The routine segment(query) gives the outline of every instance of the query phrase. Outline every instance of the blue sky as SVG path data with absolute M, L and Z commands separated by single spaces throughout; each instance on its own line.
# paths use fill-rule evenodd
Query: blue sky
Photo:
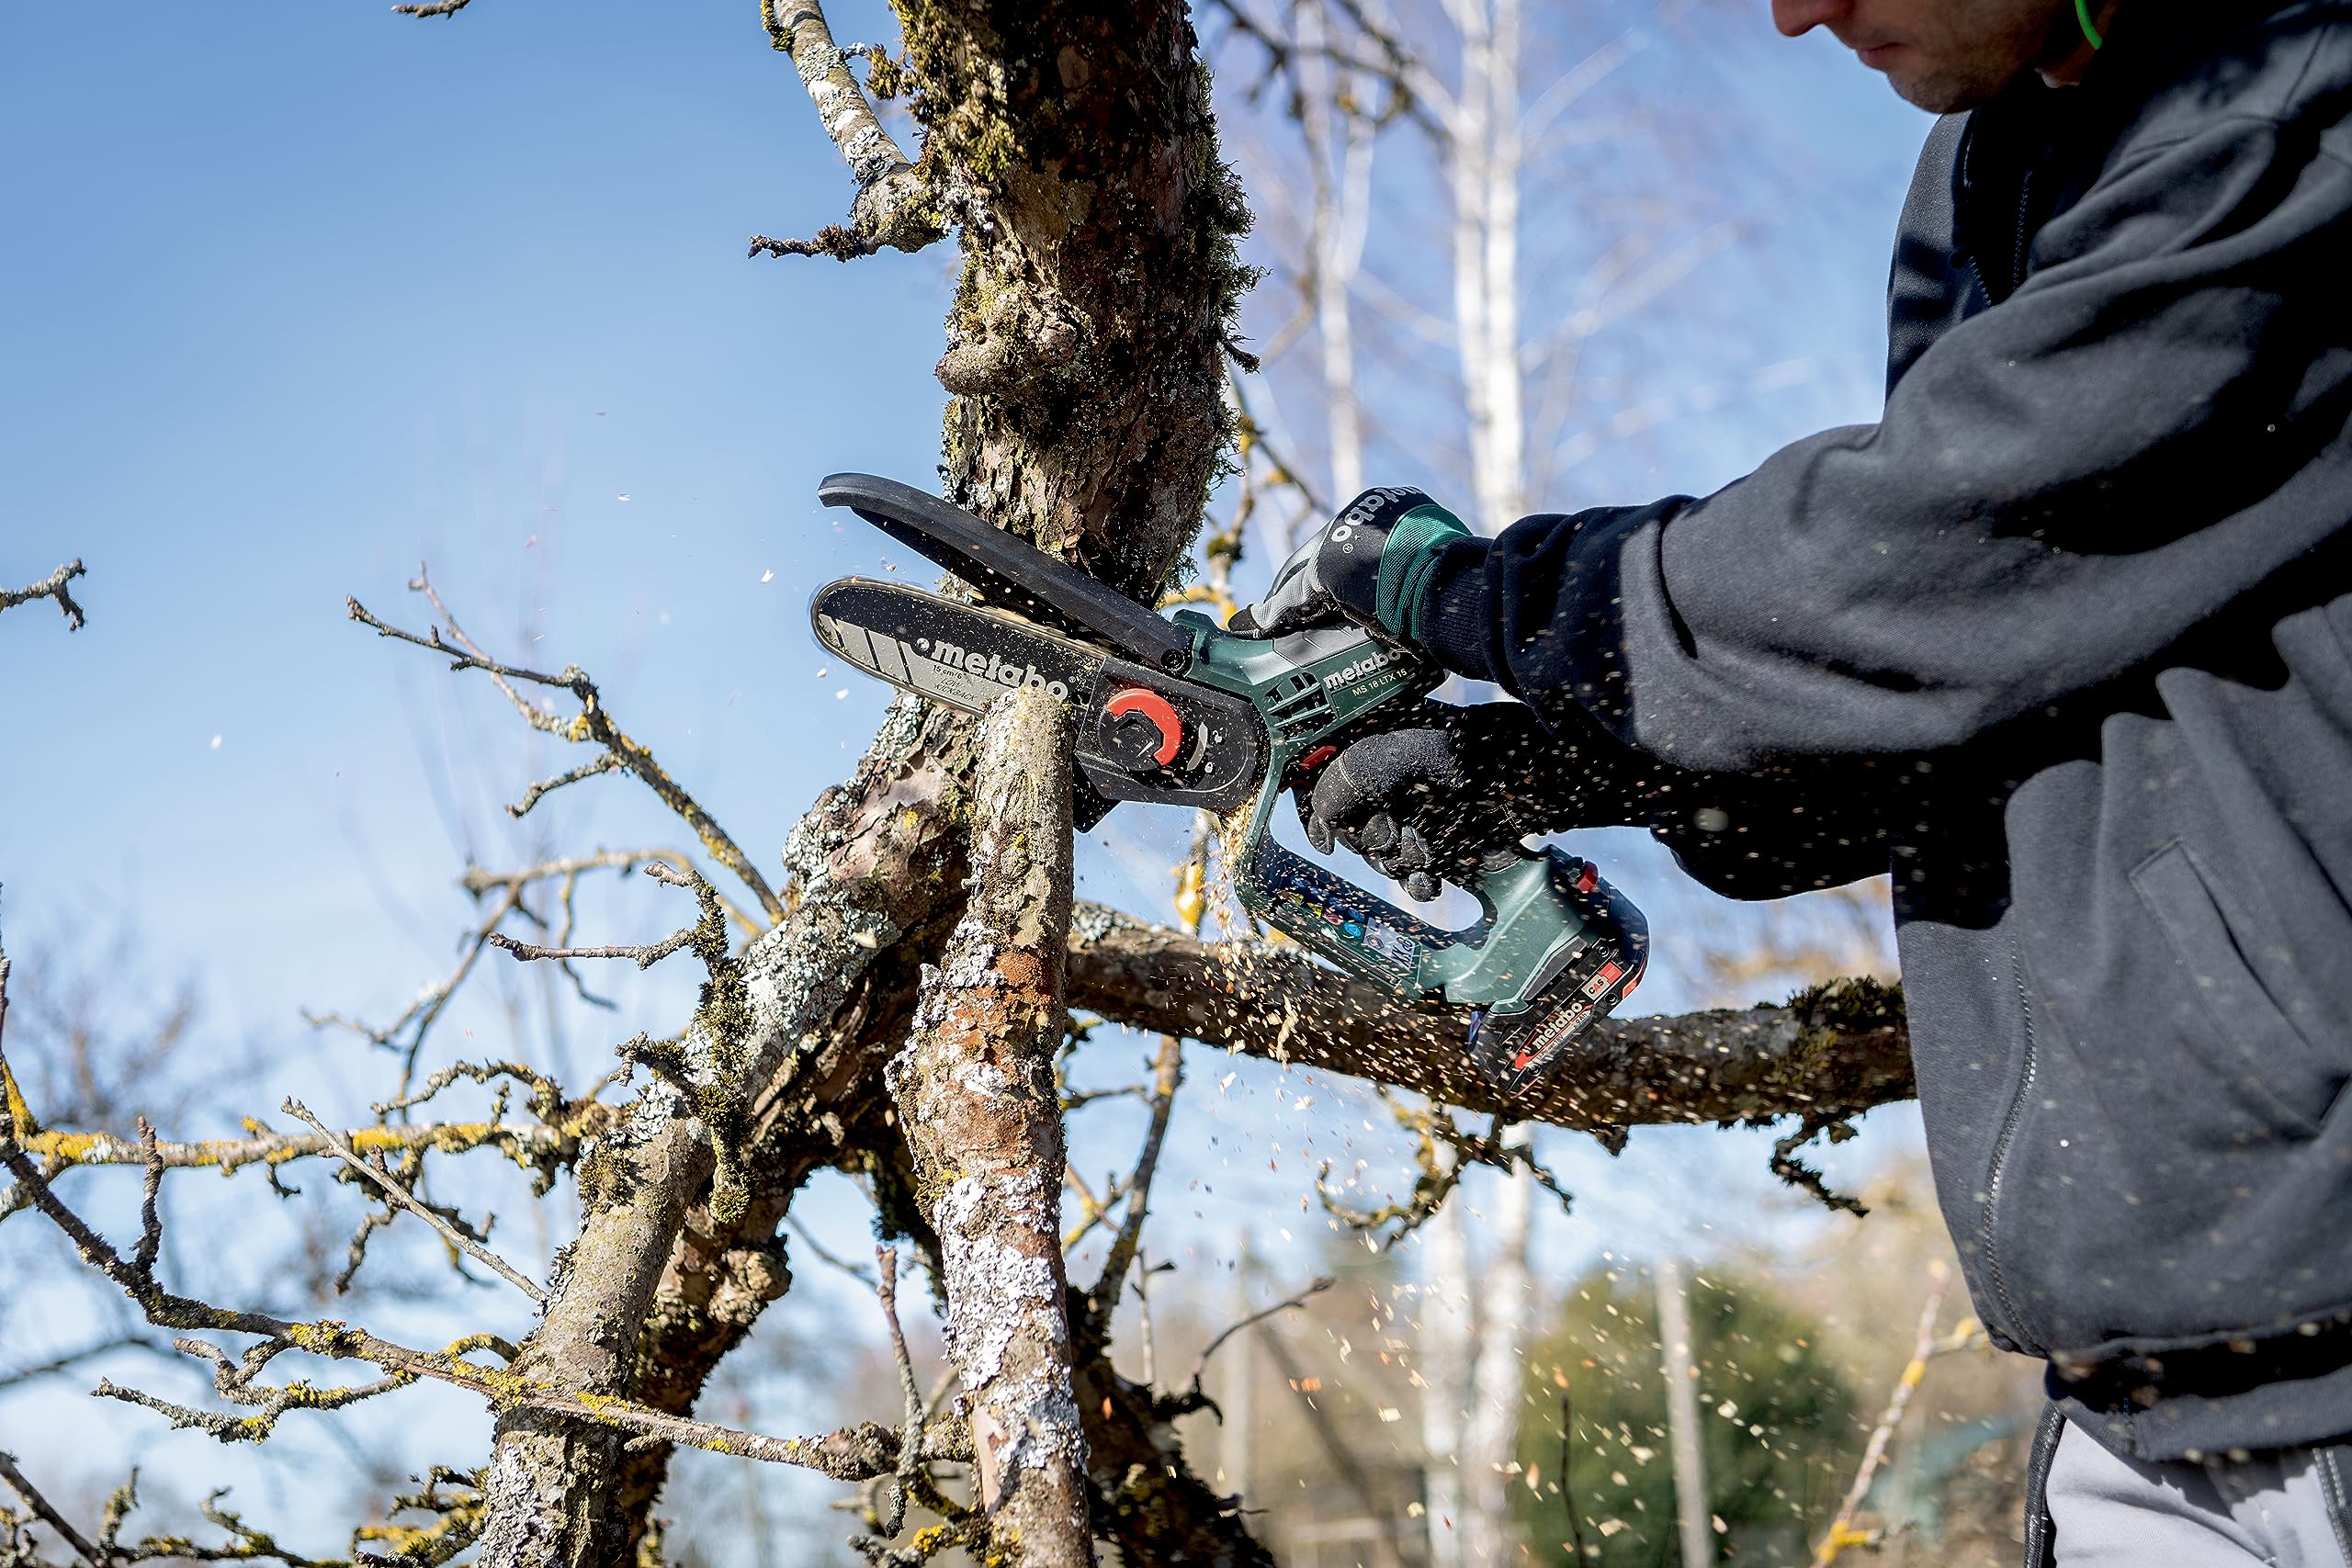
M 0 577 L 17 585 L 80 556 L 89 627 L 70 637 L 45 604 L 0 617 L 0 919 L 11 950 L 90 958 L 105 932 L 135 929 L 141 960 L 107 976 L 128 995 L 197 983 L 215 1049 L 270 1063 L 255 1109 L 298 1092 L 329 1113 L 361 1114 L 384 1080 L 360 1047 L 301 1024 L 304 1006 L 386 1018 L 442 968 L 470 907 L 453 883 L 466 858 L 512 864 L 546 847 L 682 844 L 687 838 L 637 785 L 609 777 L 565 793 L 519 826 L 497 809 L 527 782 L 583 759 L 524 732 L 489 691 L 346 621 L 344 595 L 412 626 L 427 617 L 404 584 L 423 559 L 470 631 L 524 663 L 589 669 L 626 726 L 718 815 L 773 880 L 784 831 L 870 735 L 885 694 L 818 657 L 804 603 L 821 581 L 890 562 L 880 538 L 814 505 L 816 479 L 841 468 L 929 479 L 943 396 L 933 378 L 953 254 L 861 262 L 746 260 L 750 232 L 806 233 L 842 217 L 850 186 L 786 60 L 768 50 L 751 6 L 479 3 L 451 22 L 411 23 L 357 0 L 267 0 L 195 12 L 18 4 L 0 13 Z M 1885 244 L 1922 119 L 1813 39 L 1742 83 L 1723 113 L 1758 116 L 1799 172 L 1754 254 L 1710 273 L 1711 306 L 1766 318 L 1823 367 L 1800 396 L 1687 417 L 1666 437 L 1577 472 L 1581 485 L 1709 487 L 1817 423 L 1871 417 Z M 1176 813 L 1118 813 L 1084 857 L 1085 894 L 1156 914 L 1186 828 Z M 544 1059 L 592 1074 L 635 1028 L 674 1029 L 693 976 L 662 971 L 612 982 L 622 1010 L 527 1043 Z M 610 886 L 582 907 L 595 940 L 639 940 L 683 921 L 677 895 Z M 1671 400 L 1720 376 L 1706 333 L 1665 333 L 1627 393 Z M 1273 1081 L 1248 1067 L 1230 1091 L 1259 1109 L 1198 1112 L 1267 1155 Z M 498 989 L 521 984 L 497 959 L 449 1042 L 479 1056 L 503 1027 Z M 1659 859 L 1613 839 L 1644 900 L 1679 898 Z M 1211 1230 L 1296 1197 L 1295 1162 L 1280 1195 L 1258 1186 L 1200 1222 Z M 892 36 L 879 6 L 834 6 L 843 39 Z M 1345 1086 L 1323 1094 L 1327 1147 L 1365 1102 Z M 1393 455 L 1409 479 L 1444 472 L 1442 455 Z M 1766 27 L 1759 8 L 1702 12 L 1716 26 Z M 1668 1168 L 1699 1145 L 1664 1140 L 1648 1168 Z

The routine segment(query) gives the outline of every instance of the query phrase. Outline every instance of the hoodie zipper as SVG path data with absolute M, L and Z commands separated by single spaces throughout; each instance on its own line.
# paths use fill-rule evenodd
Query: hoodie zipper
M 1966 233 L 1962 257 L 1989 305 L 2000 303 L 2017 291 L 2025 279 L 2030 235 L 2030 223 L 2033 164 L 2029 164 L 2019 172 L 2015 209 L 2011 218 L 2004 274 L 1997 281 L 2003 286 L 1997 295 L 1993 291 L 1996 281 L 1985 260 L 1992 248 L 1973 233 Z M 1961 179 L 1970 210 L 1976 209 L 1974 168 L 1976 138 L 1973 125 L 1961 152 Z
M 2012 967 L 2023 1021 L 2023 1060 L 2018 1084 L 1996 1139 L 1987 1170 L 1984 1207 L 1978 1229 L 1978 1245 L 1994 1293 L 2009 1318 L 2008 1328 L 2016 1348 L 2030 1348 L 2021 1313 L 2008 1292 L 2000 1263 L 1997 1241 L 1997 1217 L 2007 1161 L 2038 1075 L 2038 1059 L 2030 997 L 2020 963 L 2012 947 Z
M 2015 214 L 2007 295 L 2012 295 L 2021 287 L 2025 277 L 2030 236 L 2029 224 L 2032 168 L 2029 166 L 2019 178 L 2017 209 Z

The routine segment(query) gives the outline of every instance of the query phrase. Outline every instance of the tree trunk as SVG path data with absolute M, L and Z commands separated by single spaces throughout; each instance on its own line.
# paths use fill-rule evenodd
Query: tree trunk
M 1069 722 L 1060 705 L 1041 692 L 1021 691 L 1001 698 L 980 728 L 970 854 L 972 892 L 937 969 L 927 973 L 910 1042 L 888 1069 L 895 1102 L 913 1155 L 919 1201 L 939 1237 L 950 1339 L 972 1436 L 978 1506 L 987 1512 L 989 1550 L 1045 1568 L 1082 1568 L 1092 1561 L 1086 1494 L 1086 1450 L 1073 1390 L 1058 1213 L 1065 1156 L 1054 1059 L 1063 1031 L 1061 970 L 1071 903 Z
M 1206 86 L 1183 5 L 1164 1 L 1113 8 L 1029 0 L 899 0 L 923 142 L 918 171 L 939 209 L 958 225 L 964 265 L 938 374 L 949 391 L 944 463 L 950 493 L 983 516 L 1066 555 L 1138 598 L 1156 588 L 1195 529 L 1227 431 L 1218 374 L 1226 321 L 1246 276 L 1232 253 L 1246 213 L 1216 148 Z M 752 1017 L 728 1071 L 707 1073 L 700 1085 L 740 1099 L 751 1190 L 721 1218 L 708 1202 L 709 1131 L 665 1090 L 649 1090 L 628 1124 L 590 1156 L 582 1227 L 526 1359 L 591 1393 L 632 1392 L 682 1411 L 786 1282 L 775 1228 L 793 1189 L 820 1164 L 865 1164 L 882 1094 L 879 1025 L 910 1014 L 918 960 L 956 913 L 968 728 L 958 718 L 902 700 L 848 784 L 829 793 L 794 831 L 786 854 L 799 896 L 791 916 L 742 955 Z M 666 1458 L 658 1449 L 628 1453 L 570 1425 L 509 1416 L 499 1422 L 485 1568 L 584 1568 L 623 1562 L 644 1532 Z

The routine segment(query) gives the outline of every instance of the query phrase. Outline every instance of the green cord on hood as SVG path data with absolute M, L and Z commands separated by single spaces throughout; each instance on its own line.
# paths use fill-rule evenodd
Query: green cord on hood
M 2104 47 L 2102 36 L 2094 26 L 2086 0 L 2075 0 L 2075 10 L 2082 34 L 2095 51 Z

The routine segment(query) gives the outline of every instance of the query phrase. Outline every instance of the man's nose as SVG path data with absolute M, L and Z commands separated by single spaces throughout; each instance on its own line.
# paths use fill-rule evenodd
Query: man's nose
M 1835 21 L 1851 8 L 1851 0 L 1770 0 L 1774 27 L 1784 35 L 1793 39 L 1815 27 Z

